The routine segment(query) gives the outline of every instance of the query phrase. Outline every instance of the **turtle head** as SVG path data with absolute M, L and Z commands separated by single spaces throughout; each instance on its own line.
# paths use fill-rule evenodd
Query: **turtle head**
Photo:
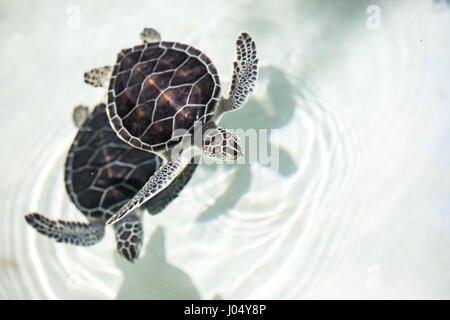
M 244 155 L 243 149 L 242 151 L 240 140 L 237 135 L 229 132 L 222 128 L 218 127 L 214 127 L 206 130 L 203 134 L 203 141 L 202 150 L 205 155 L 222 160 L 236 160 Z

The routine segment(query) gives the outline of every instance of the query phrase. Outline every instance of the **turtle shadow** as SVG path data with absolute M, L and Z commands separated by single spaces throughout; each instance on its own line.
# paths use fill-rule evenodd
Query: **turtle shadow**
M 301 95 L 282 70 L 273 66 L 267 66 L 260 69 L 259 76 L 259 82 L 265 86 L 266 93 L 263 102 L 252 98 L 248 102 L 243 108 L 237 111 L 224 114 L 221 124 L 224 128 L 245 130 L 252 129 L 268 129 L 267 141 L 270 141 L 271 130 L 281 128 L 287 124 L 292 120 L 296 106 L 295 95 Z M 198 216 L 196 222 L 205 222 L 216 218 L 220 215 L 226 213 L 229 209 L 233 208 L 243 195 L 250 189 L 252 178 L 251 166 L 247 157 L 245 164 L 233 165 L 225 165 L 228 170 L 236 170 L 233 174 L 231 183 L 224 194 L 223 194 L 216 200 L 214 205 L 209 207 Z M 265 164 L 258 160 L 259 165 L 272 168 L 278 174 L 284 177 L 294 174 L 298 169 L 297 163 L 288 151 L 280 146 L 274 146 L 269 142 L 266 150 L 278 150 L 278 164 L 275 169 L 270 164 Z M 202 166 L 207 170 L 216 171 L 218 164 Z
M 202 299 L 192 280 L 184 271 L 168 263 L 166 259 L 164 228 L 158 227 L 153 234 L 146 247 L 140 252 L 145 254 L 134 263 L 130 263 L 116 253 L 114 257 L 117 267 L 122 270 L 124 279 L 122 284 L 117 294 L 116 299 L 156 299 L 160 300 L 173 299 Z

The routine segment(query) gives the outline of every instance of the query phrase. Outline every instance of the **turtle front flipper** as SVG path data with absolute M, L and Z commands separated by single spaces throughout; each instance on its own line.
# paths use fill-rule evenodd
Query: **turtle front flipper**
M 196 169 L 198 165 L 198 158 L 193 158 L 191 161 L 183 170 L 173 181 L 169 186 L 153 197 L 150 201 L 146 202 L 147 211 L 151 214 L 154 215 L 162 211 L 172 200 L 176 198 L 181 191 L 190 180 Z
M 143 229 L 141 221 L 141 213 L 131 213 L 119 222 L 113 226 L 117 243 L 117 249 L 118 253 L 129 261 L 134 262 L 139 256 L 142 245 L 143 239 Z
M 178 159 L 174 159 L 167 162 L 155 172 L 137 194 L 116 212 L 105 224 L 111 225 L 117 222 L 126 216 L 134 210 L 155 196 L 164 189 L 179 175 L 183 168 L 182 161 Z
M 84 79 L 85 83 L 89 84 L 95 87 L 107 87 L 111 78 L 111 76 L 113 71 L 113 67 L 109 66 L 102 66 L 104 67 L 95 68 L 88 71 L 84 73 Z
M 24 216 L 28 224 L 29 224 L 40 233 L 54 239 L 58 242 L 62 242 L 82 246 L 90 246 L 99 242 L 104 237 L 104 224 L 99 222 L 84 223 L 71 221 L 57 220 L 53 220 L 37 213 L 31 213 Z
M 255 85 L 258 69 L 258 62 L 255 42 L 252 39 L 248 33 L 243 32 L 238 37 L 236 41 L 236 59 L 233 64 L 233 73 L 228 98 L 222 99 L 216 111 L 220 114 L 227 111 L 235 110 L 243 106 L 245 102 L 251 94 Z

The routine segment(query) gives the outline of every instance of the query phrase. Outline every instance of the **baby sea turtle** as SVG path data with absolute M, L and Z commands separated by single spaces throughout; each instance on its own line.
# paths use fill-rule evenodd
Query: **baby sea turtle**
M 208 57 L 198 49 L 182 43 L 160 41 L 160 33 L 147 27 L 141 34 L 142 44 L 121 51 L 118 55 L 115 65 L 97 68 L 85 73 L 85 82 L 94 86 L 108 86 L 108 101 L 107 112 L 111 125 L 121 139 L 134 147 L 157 154 L 164 159 L 164 164 L 132 199 L 116 212 L 107 224 L 115 223 L 167 187 L 185 166 L 181 154 L 192 147 L 202 150 L 208 156 L 226 160 L 239 158 L 243 154 L 238 137 L 222 128 L 216 124 L 224 112 L 235 110 L 241 107 L 252 92 L 257 77 L 257 62 L 255 43 L 247 33 L 241 33 L 236 40 L 236 60 L 233 64 L 233 75 L 228 97 L 220 97 L 220 84 L 216 68 Z
M 90 115 L 88 108 L 80 106 L 74 109 L 73 118 L 79 130 L 66 157 L 64 177 L 66 190 L 71 200 L 75 205 L 88 219 L 89 223 L 59 220 L 52 220 L 38 213 L 31 213 L 25 216 L 27 222 L 39 232 L 60 242 L 83 246 L 93 245 L 100 241 L 104 235 L 106 221 L 125 203 L 133 197 L 136 193 L 157 170 L 162 163 L 162 159 L 156 155 L 132 147 L 128 144 L 119 139 L 111 127 L 106 112 L 106 105 L 103 103 L 96 106 Z M 124 219 L 113 226 L 119 254 L 132 262 L 137 259 L 142 245 L 143 233 L 141 221 L 141 210 L 135 210 Z M 174 198 L 188 182 L 196 169 L 196 164 L 191 162 L 170 185 L 150 201 L 146 202 L 145 207 L 150 214 L 155 214 L 161 211 Z

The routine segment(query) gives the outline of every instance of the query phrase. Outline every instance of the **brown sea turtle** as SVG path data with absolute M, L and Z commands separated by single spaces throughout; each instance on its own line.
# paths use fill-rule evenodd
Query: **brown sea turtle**
M 236 159 L 243 154 L 238 137 L 222 128 L 216 124 L 224 112 L 235 110 L 243 105 L 252 92 L 257 76 L 257 62 L 255 43 L 247 33 L 241 33 L 236 40 L 236 60 L 233 64 L 232 82 L 227 97 L 220 97 L 220 83 L 216 68 L 206 54 L 191 46 L 177 42 L 162 41 L 159 33 L 152 29 L 145 29 L 141 34 L 142 44 L 119 52 L 115 65 L 97 68 L 85 73 L 85 82 L 94 86 L 108 87 L 108 101 L 107 112 L 111 125 L 119 137 L 133 147 L 157 154 L 163 159 L 164 163 L 135 196 L 114 214 L 107 224 L 113 224 L 166 188 L 179 174 L 185 166 L 182 153 L 193 147 L 211 157 L 222 159 Z M 200 132 L 200 139 L 195 139 L 195 132 Z
M 58 241 L 83 246 L 89 246 L 98 243 L 104 236 L 106 221 L 124 204 L 129 201 L 157 170 L 162 165 L 162 159 L 155 154 L 137 149 L 119 139 L 111 127 L 106 112 L 106 104 L 100 103 L 90 114 L 87 107 L 79 106 L 74 109 L 73 118 L 79 130 L 71 146 L 66 158 L 64 176 L 66 190 L 71 200 L 75 205 L 86 217 L 88 222 L 81 222 L 58 220 L 52 220 L 38 213 L 31 213 L 25 216 L 27 222 L 40 233 Z M 142 244 L 143 236 L 143 230 L 141 222 L 142 211 L 138 209 L 129 214 L 126 218 L 113 226 L 119 254 L 133 262 L 138 258 Z M 167 204 L 178 195 L 181 190 L 189 181 L 197 165 L 191 162 L 172 183 L 144 206 L 150 214 L 156 214 L 163 210 Z

